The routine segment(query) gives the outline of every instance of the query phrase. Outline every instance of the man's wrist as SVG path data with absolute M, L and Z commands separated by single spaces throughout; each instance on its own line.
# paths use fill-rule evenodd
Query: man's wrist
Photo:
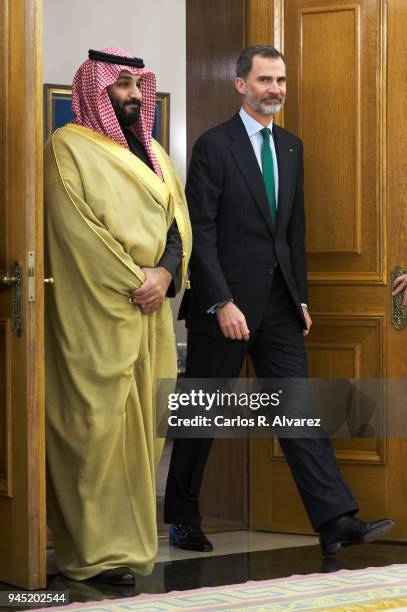
M 218 302 L 211 307 L 207 310 L 207 314 L 215 314 L 217 310 L 221 308 L 230 302 L 233 302 L 233 298 L 229 298 L 229 299 Z
M 216 305 L 215 306 L 215 311 L 216 311 L 222 308 L 229 303 L 232 303 L 233 301 L 232 297 L 231 299 L 226 300 L 221 302 Z
M 156 268 L 156 269 L 162 273 L 164 273 L 166 277 L 170 280 L 172 279 L 172 275 L 170 271 L 164 266 L 160 266 Z

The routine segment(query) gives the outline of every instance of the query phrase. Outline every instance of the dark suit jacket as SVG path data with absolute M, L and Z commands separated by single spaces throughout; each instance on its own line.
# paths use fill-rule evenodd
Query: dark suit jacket
M 187 179 L 186 192 L 193 232 L 193 249 L 190 264 L 191 289 L 186 291 L 178 318 L 186 318 L 187 327 L 211 335 L 222 335 L 215 316 L 206 313 L 217 302 L 232 298 L 245 315 L 252 334 L 261 321 L 269 300 L 274 270 L 278 264 L 303 321 L 301 303 L 307 303 L 304 200 L 303 195 L 303 148 L 300 139 L 286 130 L 274 125 L 273 134 L 278 161 L 279 187 L 277 227 L 273 229 L 263 177 L 241 117 L 237 113 L 232 119 L 204 133 L 197 141 L 194 147 Z

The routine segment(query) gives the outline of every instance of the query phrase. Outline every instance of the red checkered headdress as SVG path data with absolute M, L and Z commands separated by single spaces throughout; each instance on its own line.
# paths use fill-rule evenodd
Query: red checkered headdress
M 124 50 L 115 48 L 107 48 L 98 53 L 90 51 L 89 58 L 96 57 L 98 59 L 89 59 L 82 64 L 75 75 L 72 88 L 72 106 L 75 117 L 74 123 L 81 125 L 105 135 L 114 140 L 124 147 L 129 148 L 107 92 L 107 87 L 113 84 L 118 78 L 121 71 L 126 70 L 132 74 L 143 76 L 140 87 L 143 100 L 138 121 L 130 128 L 137 137 L 144 147 L 157 175 L 163 178 L 160 166 L 152 150 L 152 131 L 154 123 L 156 92 L 156 79 L 154 73 L 145 69 L 142 61 L 132 57 L 129 53 Z M 114 63 L 114 55 L 120 58 L 119 63 Z M 130 58 L 128 66 L 122 58 Z

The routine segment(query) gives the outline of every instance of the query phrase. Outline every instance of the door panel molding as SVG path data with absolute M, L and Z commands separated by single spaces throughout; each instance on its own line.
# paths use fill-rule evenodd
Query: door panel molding
M 386 15 L 382 0 L 358 0 L 354 2 L 317 0 L 293 0 L 284 4 L 285 51 L 289 58 L 287 69 L 289 88 L 285 110 L 285 126 L 301 136 L 304 142 L 305 190 L 308 224 L 307 229 L 307 247 L 310 284 L 363 285 L 384 285 L 387 280 L 385 267 L 386 251 L 386 98 L 385 93 L 387 64 L 386 51 Z
M 300 8 L 298 12 L 298 22 L 300 45 L 298 64 L 298 134 L 304 134 L 305 142 L 313 143 L 307 132 L 310 126 L 309 118 L 315 115 L 315 106 L 319 106 L 319 100 L 314 101 L 313 91 L 308 94 L 310 79 L 306 73 L 309 62 L 323 39 L 325 43 L 324 54 L 333 55 L 340 64 L 335 73 L 335 91 L 329 94 L 336 98 L 335 92 L 341 92 L 341 101 L 348 98 L 347 91 L 353 91 L 352 103 L 348 105 L 338 102 L 338 106 L 342 106 L 343 115 L 341 120 L 347 129 L 337 131 L 335 139 L 342 154 L 334 159 L 325 159 L 323 171 L 319 175 L 320 184 L 316 184 L 309 190 L 312 194 L 310 215 L 316 219 L 326 208 L 323 195 L 332 192 L 342 201 L 342 216 L 335 218 L 336 223 L 342 223 L 344 230 L 329 234 L 323 231 L 309 231 L 307 249 L 308 255 L 362 255 L 361 156 L 361 81 L 360 54 L 361 41 L 360 8 L 357 4 L 341 5 L 328 3 L 323 6 Z M 336 107 L 329 110 L 329 103 L 324 120 L 330 122 L 325 131 L 330 131 L 337 119 Z M 331 71 L 328 60 L 324 57 L 320 65 L 324 73 L 317 78 L 329 82 Z M 312 211 L 315 193 L 320 193 L 321 201 L 316 203 L 317 209 Z M 346 51 L 338 52 L 343 40 L 347 40 Z M 325 153 L 323 149 L 316 154 L 323 160 Z M 353 82 L 349 82 L 349 73 L 353 73 Z M 304 60 L 304 54 L 308 52 L 309 57 Z M 308 39 L 311 48 L 307 49 Z M 315 67 L 311 63 L 311 72 Z M 324 142 L 317 142 L 319 147 Z M 310 154 L 315 154 L 314 147 Z M 347 191 L 341 194 L 341 189 Z
M 344 449 L 338 448 L 339 440 L 333 440 L 333 444 L 337 460 L 342 463 L 364 465 L 386 465 L 386 450 L 387 444 L 385 439 L 381 438 L 363 440 L 374 448 L 368 449 L 362 449 L 358 448 L 348 449 Z M 274 438 L 271 443 L 269 457 L 271 462 L 278 461 L 285 461 L 283 453 L 277 439 Z M 341 438 L 340 443 L 346 445 L 350 440 Z M 355 443 L 361 443 L 357 439 Z M 350 442 L 355 441 L 351 439 Z
M 386 312 L 365 313 L 361 312 L 348 313 L 344 312 L 338 313 L 315 311 L 313 315 L 313 323 L 312 332 L 307 341 L 310 373 L 310 377 L 341 378 L 379 378 L 384 376 L 384 367 L 382 349 L 384 343 Z M 326 359 L 313 362 L 313 355 L 318 349 L 328 351 L 326 350 L 350 351 L 353 355 L 353 368 L 348 370 L 341 369 L 339 364 L 327 364 Z

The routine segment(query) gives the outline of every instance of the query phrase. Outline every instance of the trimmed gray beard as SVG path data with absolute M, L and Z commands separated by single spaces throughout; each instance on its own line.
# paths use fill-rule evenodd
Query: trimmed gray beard
M 259 102 L 252 97 L 246 93 L 246 100 L 253 110 L 267 116 L 277 114 L 283 108 L 284 101 L 279 102 L 271 105 Z

